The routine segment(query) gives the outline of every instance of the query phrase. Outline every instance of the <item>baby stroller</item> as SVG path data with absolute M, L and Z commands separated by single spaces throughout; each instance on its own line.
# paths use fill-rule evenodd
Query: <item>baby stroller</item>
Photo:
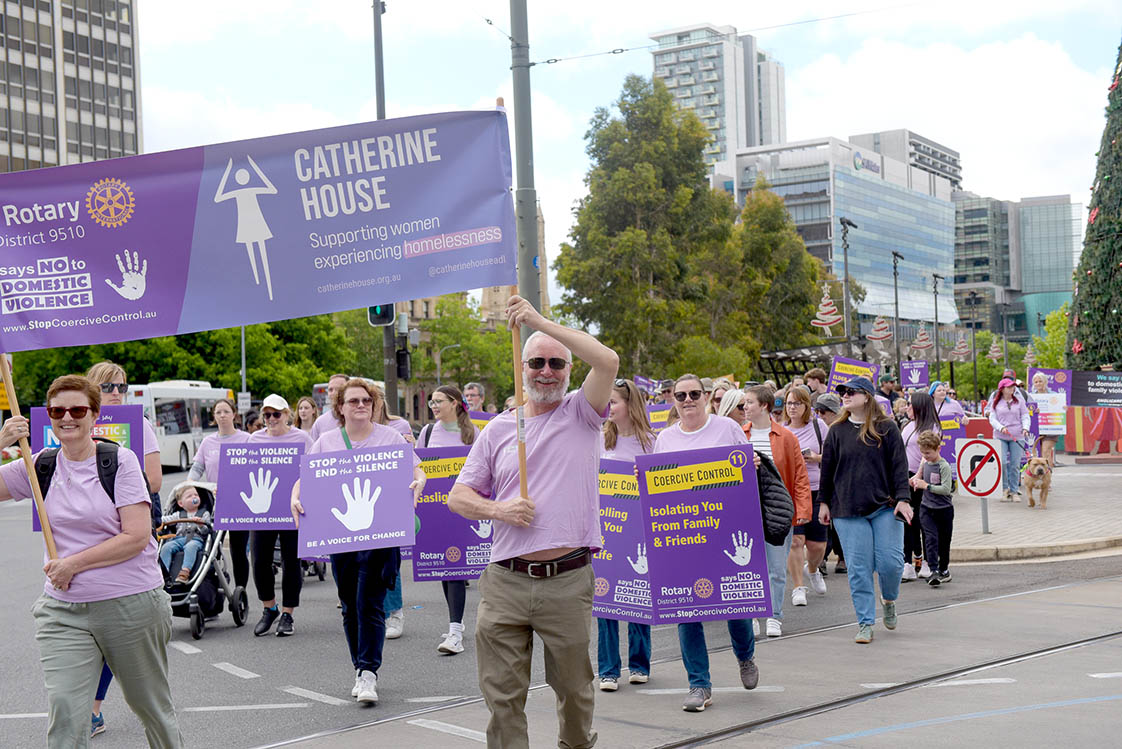
M 321 559 L 310 560 L 308 559 L 300 559 L 302 574 L 306 577 L 317 577 L 319 581 L 324 581 L 326 575 L 327 563 Z M 274 554 L 272 562 L 273 574 L 275 575 L 279 573 L 283 565 L 283 561 L 280 538 L 278 537 L 274 546 Z
M 176 579 L 183 562 L 183 551 L 175 553 L 168 568 L 164 569 L 165 589 L 171 597 L 172 615 L 189 618 L 191 635 L 196 641 L 204 635 L 206 620 L 220 614 L 225 602 L 231 611 L 236 628 L 244 625 L 248 615 L 248 599 L 244 586 L 233 586 L 223 554 L 223 543 L 226 531 L 212 531 L 207 535 L 203 550 L 199 552 L 195 566 L 186 581 Z M 181 493 L 188 487 L 195 487 L 200 499 L 199 511 L 209 511 L 213 518 L 215 484 L 185 480 L 174 488 L 166 512 L 171 514 L 182 509 L 178 502 Z M 176 524 L 187 520 L 177 520 L 161 524 L 157 529 L 157 537 L 161 548 L 176 535 Z

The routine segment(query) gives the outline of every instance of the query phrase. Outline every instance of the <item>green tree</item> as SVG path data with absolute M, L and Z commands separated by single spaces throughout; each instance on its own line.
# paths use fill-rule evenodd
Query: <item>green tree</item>
M 759 351 L 758 347 L 750 352 L 739 346 L 722 346 L 707 336 L 696 335 L 685 338 L 678 347 L 678 353 L 669 370 L 675 374 L 692 373 L 702 377 L 714 377 L 732 373 L 738 380 L 746 380 L 755 372 Z
M 1045 337 L 1033 336 L 1033 346 L 1037 359 L 1037 367 L 1058 369 L 1065 367 L 1066 355 L 1066 338 L 1070 305 L 1066 301 L 1062 307 L 1049 313 L 1045 319 Z
M 436 358 L 445 346 L 459 345 L 445 350 L 441 358 L 441 379 L 444 384 L 453 384 L 461 388 L 469 381 L 483 382 L 488 388 L 488 402 L 493 401 L 500 407 L 507 396 L 513 394 L 513 364 L 511 334 L 505 327 L 490 331 L 483 323 L 477 303 L 463 294 L 451 294 L 439 298 L 435 318 L 420 321 L 420 329 L 429 335 L 429 340 L 415 351 L 413 360 L 415 377 L 436 383 Z

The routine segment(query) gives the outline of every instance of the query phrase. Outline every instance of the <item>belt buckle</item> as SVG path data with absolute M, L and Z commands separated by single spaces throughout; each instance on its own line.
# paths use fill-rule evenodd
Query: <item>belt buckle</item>
M 547 578 L 556 574 L 556 562 L 529 562 L 527 565 L 527 573 L 531 578 L 540 579 Z M 546 570 L 545 574 L 539 575 L 534 574 L 533 568 L 536 565 Z

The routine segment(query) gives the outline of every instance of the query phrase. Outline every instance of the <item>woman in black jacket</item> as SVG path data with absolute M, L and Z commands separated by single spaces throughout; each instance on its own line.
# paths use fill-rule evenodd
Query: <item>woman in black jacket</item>
M 897 626 L 896 602 L 903 568 L 903 522 L 910 523 L 912 519 L 905 448 L 896 424 L 875 402 L 872 382 L 859 376 L 836 388 L 842 399 L 843 409 L 827 434 L 823 450 L 820 492 L 820 523 L 827 524 L 832 518 L 843 547 L 848 568 L 848 578 L 859 627 L 855 643 L 871 643 L 875 619 L 873 571 L 879 575 L 885 628 L 892 630 Z

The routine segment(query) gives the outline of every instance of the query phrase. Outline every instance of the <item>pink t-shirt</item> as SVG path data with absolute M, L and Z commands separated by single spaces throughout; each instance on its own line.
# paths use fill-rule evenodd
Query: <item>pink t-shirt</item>
M 326 432 L 334 429 L 338 429 L 341 425 L 334 415 L 332 408 L 328 406 L 326 411 L 318 417 L 313 424 L 310 435 L 313 442 Z
M 250 440 L 251 434 L 240 430 L 236 430 L 231 435 L 223 436 L 216 433 L 209 434 L 205 437 L 197 450 L 194 463 L 203 469 L 203 477 L 205 481 L 215 483 L 218 479 L 218 470 L 221 446 L 225 445 L 245 443 Z
M 730 418 L 711 414 L 702 428 L 692 432 L 683 432 L 680 422 L 663 430 L 659 434 L 652 452 L 656 453 L 673 452 L 713 447 L 719 447 L 740 444 L 747 444 L 749 441 L 742 427 Z
M 587 547 L 598 549 L 600 544 L 598 471 L 602 441 L 599 431 L 608 410 L 599 415 L 587 400 L 582 388 L 565 395 L 560 405 L 547 413 L 525 418 L 528 492 L 536 507 L 536 513 L 530 527 L 522 528 L 499 522 L 495 524 L 490 561 L 501 561 L 529 553 L 566 547 Z M 510 411 L 496 416 L 481 433 L 473 445 L 457 481 L 483 496 L 502 501 L 517 497 L 520 491 L 516 414 Z
M 310 451 L 313 441 L 307 432 L 291 426 L 285 434 L 275 437 L 270 434 L 267 429 L 262 429 L 250 435 L 247 441 L 251 443 L 261 442 L 284 443 L 300 443 L 305 446 L 306 452 Z
M 799 440 L 800 450 L 809 450 L 820 455 L 822 454 L 825 440 L 827 435 L 828 427 L 822 419 L 817 419 L 798 428 L 790 424 L 783 425 Z M 808 474 L 811 491 L 817 491 L 820 487 L 820 476 L 821 472 L 820 463 L 804 460 Z M 820 446 L 818 436 L 820 432 L 822 443 Z M 815 431 L 815 421 L 818 426 L 818 432 Z
M 353 449 L 383 446 L 386 445 L 399 446 L 405 441 L 399 433 L 388 427 L 373 423 L 371 433 L 365 439 L 357 441 L 351 439 Z M 341 429 L 337 428 L 326 432 L 309 447 L 308 453 L 320 453 L 347 450 Z M 420 465 L 420 460 L 415 451 L 411 451 L 413 467 Z
M 55 473 L 45 499 L 45 504 L 59 557 L 69 557 L 120 534 L 123 529 L 118 508 L 134 504 L 150 502 L 137 458 L 131 450 L 119 449 L 115 486 L 115 504 L 104 491 L 97 474 L 95 456 L 80 462 L 71 462 L 59 450 Z M 117 564 L 81 572 L 73 577 L 68 590 L 56 590 L 48 579 L 44 584 L 44 592 L 49 596 L 66 602 L 81 603 L 111 599 L 143 592 L 162 587 L 163 581 L 157 558 L 157 546 L 154 538 L 150 537 L 140 554 Z M 32 495 L 24 461 L 17 460 L 0 467 L 0 475 L 13 498 L 22 499 Z M 44 564 L 49 560 L 44 550 Z
M 386 426 L 404 436 L 407 436 L 413 438 L 412 428 L 407 420 L 400 418 L 391 418 L 385 426 Z
M 143 440 L 143 454 L 146 456 L 153 453 L 160 453 L 160 448 L 157 435 L 152 425 L 147 418 L 142 418 L 142 430 L 144 435 Z
M 453 431 L 446 428 L 439 422 L 433 422 L 430 427 L 425 427 L 422 431 L 422 437 L 425 430 L 431 430 L 427 446 L 424 446 L 420 440 L 417 443 L 417 447 L 426 447 L 430 448 L 445 447 L 458 447 L 464 445 L 458 423 Z M 478 438 L 480 432 L 479 428 L 473 425 L 475 437 Z
M 918 439 L 917 426 L 916 422 L 912 421 L 905 425 L 901 431 L 901 437 L 904 442 L 908 462 L 909 475 L 915 474 L 920 469 L 920 465 L 923 461 L 922 454 L 918 444 Z M 942 432 L 938 424 L 934 424 L 932 431 L 941 434 Z M 946 415 L 949 421 L 951 415 Z
M 600 458 L 625 461 L 633 461 L 637 455 L 646 454 L 653 451 L 654 445 L 654 437 L 652 434 L 651 444 L 651 448 L 645 450 L 637 436 L 632 435 L 622 436 L 617 435 L 616 444 L 614 450 L 608 450 L 605 446 L 602 452 Z

